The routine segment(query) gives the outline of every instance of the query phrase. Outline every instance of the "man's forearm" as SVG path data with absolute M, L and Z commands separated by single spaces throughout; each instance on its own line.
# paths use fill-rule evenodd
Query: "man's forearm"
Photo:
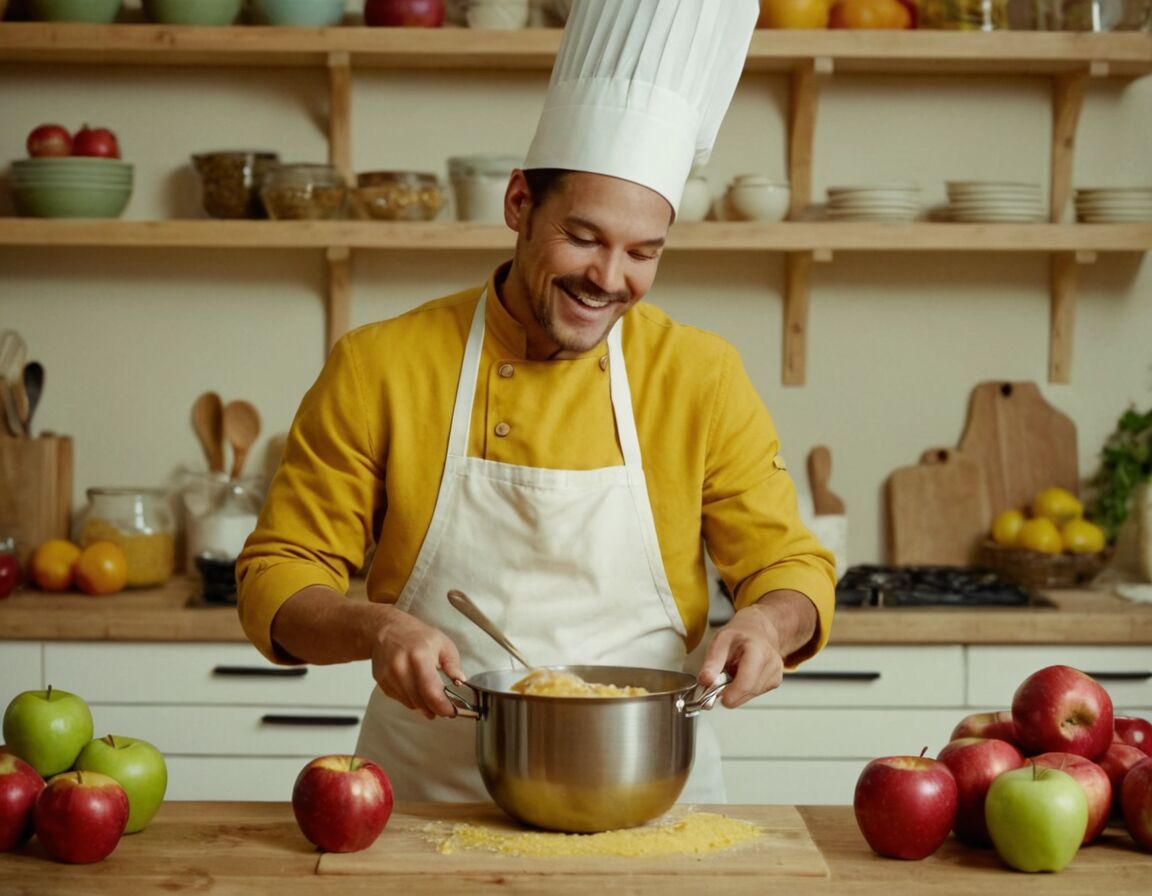
M 780 654 L 786 659 L 810 643 L 817 631 L 819 616 L 814 604 L 806 595 L 798 591 L 781 589 L 765 593 L 753 606 L 766 615 L 778 633 Z
M 272 639 L 277 648 L 288 657 L 316 664 L 331 664 L 370 658 L 377 631 L 387 623 L 388 612 L 396 612 L 391 606 L 349 599 L 333 588 L 317 585 L 302 589 L 290 597 L 278 610 L 272 624 Z

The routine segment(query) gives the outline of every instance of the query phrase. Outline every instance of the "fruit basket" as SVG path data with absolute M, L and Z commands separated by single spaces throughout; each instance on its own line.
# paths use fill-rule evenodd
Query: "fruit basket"
M 1007 580 L 1026 587 L 1073 587 L 1087 585 L 1101 572 L 1108 562 L 1112 553 L 1111 549 L 1089 554 L 1076 554 L 1070 553 L 1052 554 L 999 545 L 990 540 L 985 540 L 978 546 L 977 557 L 978 564 L 991 569 Z

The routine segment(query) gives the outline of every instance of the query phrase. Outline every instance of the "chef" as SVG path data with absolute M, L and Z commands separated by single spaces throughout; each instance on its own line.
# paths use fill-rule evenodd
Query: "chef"
M 643 299 L 650 289 L 690 168 L 706 160 L 740 74 L 759 6 L 755 0 L 577 0 L 568 21 L 537 130 L 522 168 L 512 174 L 505 196 L 504 219 L 517 236 L 514 254 L 486 282 L 344 335 L 300 405 L 258 523 L 238 561 L 240 618 L 250 640 L 273 662 L 322 664 L 370 659 L 374 682 L 356 750 L 383 765 L 401 799 L 486 800 L 474 757 L 474 723 L 456 719 L 444 682 L 512 664 L 504 652 L 447 602 L 449 589 L 463 589 L 533 662 L 680 669 L 707 632 L 706 549 L 733 597 L 737 613 L 708 643 L 696 674 L 703 685 L 730 674 L 721 702 L 730 708 L 780 685 L 783 670 L 813 655 L 827 641 L 834 602 L 833 558 L 802 524 L 774 424 L 731 345 L 714 335 L 676 323 Z M 696 759 L 683 801 L 724 801 L 716 740 L 706 725 L 698 729 Z M 374 543 L 365 601 L 346 599 L 347 585 Z

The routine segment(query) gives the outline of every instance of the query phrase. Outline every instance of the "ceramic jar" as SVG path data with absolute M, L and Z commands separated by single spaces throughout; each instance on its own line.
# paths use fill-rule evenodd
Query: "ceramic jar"
M 685 184 L 684 190 L 676 217 L 676 221 L 700 221 L 705 218 L 711 206 L 712 200 L 710 187 L 705 176 L 699 173 L 692 173 Z

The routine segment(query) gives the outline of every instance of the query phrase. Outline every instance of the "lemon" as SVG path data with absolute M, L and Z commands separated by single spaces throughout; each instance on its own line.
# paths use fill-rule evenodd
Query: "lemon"
M 1081 517 L 1083 512 L 1083 505 L 1075 495 L 1063 488 L 1054 486 L 1040 490 L 1033 499 L 1031 506 L 1032 516 L 1046 518 L 1055 523 L 1058 527 L 1062 526 L 1070 520 Z
M 1015 546 L 1028 550 L 1051 554 L 1058 554 L 1063 552 L 1063 542 L 1060 531 L 1052 520 L 1046 517 L 1034 517 L 1025 521 L 1020 528 Z
M 991 537 L 998 546 L 1010 547 L 1016 545 L 1020 530 L 1025 521 L 1024 513 L 1017 509 L 1008 509 L 997 514 L 993 521 L 991 529 Z
M 1105 545 L 1105 537 L 1103 531 L 1093 523 L 1081 518 L 1068 521 L 1061 529 L 1061 533 L 1064 549 L 1071 553 L 1078 554 L 1090 554 L 1097 553 L 1103 550 Z

